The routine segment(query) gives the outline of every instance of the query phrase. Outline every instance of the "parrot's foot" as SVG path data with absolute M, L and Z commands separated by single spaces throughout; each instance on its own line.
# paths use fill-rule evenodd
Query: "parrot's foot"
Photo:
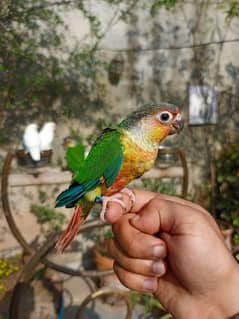
M 126 194 L 128 195 L 131 202 L 131 208 L 129 210 L 130 212 L 133 207 L 135 203 L 136 199 L 135 193 L 130 189 L 128 188 L 123 188 L 121 191 L 121 192 Z
M 102 203 L 102 209 L 100 215 L 101 220 L 104 221 L 105 221 L 105 215 L 107 207 L 108 202 L 115 202 L 119 204 L 124 210 L 126 210 L 126 206 L 122 199 L 122 195 L 119 193 L 117 193 L 117 194 L 109 196 L 97 196 L 96 198 L 96 202 L 98 203 Z

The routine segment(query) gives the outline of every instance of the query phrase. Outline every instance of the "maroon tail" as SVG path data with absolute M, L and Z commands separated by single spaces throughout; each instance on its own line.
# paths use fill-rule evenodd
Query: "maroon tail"
M 81 215 L 82 211 L 82 207 L 81 206 L 77 206 L 74 211 L 73 215 L 69 223 L 64 231 L 61 235 L 57 242 L 55 247 L 56 247 L 57 252 L 58 252 L 62 253 L 66 248 L 72 241 L 76 235 L 80 227 L 80 226 L 84 221 L 87 215 L 87 214 L 83 216 Z

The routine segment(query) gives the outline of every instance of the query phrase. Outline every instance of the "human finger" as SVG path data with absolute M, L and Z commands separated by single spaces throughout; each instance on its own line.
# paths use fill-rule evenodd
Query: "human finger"
M 146 205 L 142 209 L 139 213 L 133 216 L 131 220 L 131 225 L 135 227 L 142 232 L 153 235 L 159 232 L 165 232 L 171 234 L 176 234 L 181 225 L 190 224 L 195 224 L 197 220 L 202 220 L 202 215 L 198 213 L 197 215 L 192 214 L 192 209 L 186 206 L 176 202 L 162 199 L 160 196 L 156 196 Z
M 220 229 L 219 228 L 215 220 L 209 212 L 201 206 L 197 204 L 179 197 L 163 194 L 158 193 L 157 196 L 159 198 L 183 205 L 183 206 L 188 207 L 192 209 L 192 213 L 202 213 L 204 216 L 208 221 L 216 232 L 221 235 Z
M 131 226 L 130 219 L 136 214 L 126 214 L 116 223 L 112 225 L 112 229 L 115 235 L 114 239 L 118 244 L 123 252 L 127 255 L 131 257 L 143 259 L 151 259 L 164 258 L 166 255 L 166 245 L 164 241 L 160 238 L 144 233 L 140 231 L 136 228 Z
M 111 255 L 118 264 L 125 269 L 130 272 L 140 274 L 146 276 L 157 276 L 159 277 L 165 274 L 166 270 L 166 263 L 164 259 L 163 259 L 166 255 L 167 254 L 162 254 L 162 258 L 159 258 L 156 260 L 142 259 L 136 258 L 132 258 L 125 254 L 121 249 L 121 248 L 115 240 L 111 240 L 108 245 L 109 251 Z
M 122 284 L 129 288 L 129 289 L 141 292 L 149 292 L 153 293 L 157 290 L 158 284 L 157 277 L 151 276 L 145 276 L 127 271 L 127 270 L 122 267 L 116 262 L 114 264 L 114 270 Z
M 197 204 L 187 200 L 180 197 L 170 195 L 159 193 L 157 193 L 157 197 L 162 199 L 163 200 L 167 200 L 173 202 L 190 207 L 194 209 L 198 210 L 203 213 L 208 213 L 204 208 Z

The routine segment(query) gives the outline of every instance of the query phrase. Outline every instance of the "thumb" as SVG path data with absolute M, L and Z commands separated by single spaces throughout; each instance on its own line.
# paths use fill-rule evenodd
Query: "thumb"
M 183 219 L 185 214 L 181 214 L 182 206 L 176 202 L 165 200 L 162 197 L 158 196 L 151 200 L 131 219 L 131 223 L 134 227 L 143 232 L 149 234 L 156 234 L 160 231 L 168 234 L 172 233 L 174 227 L 176 227 L 180 220 Z M 185 208 L 183 212 L 186 212 Z
M 137 228 L 140 231 L 152 235 L 158 233 L 160 229 L 160 215 L 158 201 L 159 200 L 153 199 L 142 208 L 137 214 L 132 217 L 130 221 L 133 227 Z

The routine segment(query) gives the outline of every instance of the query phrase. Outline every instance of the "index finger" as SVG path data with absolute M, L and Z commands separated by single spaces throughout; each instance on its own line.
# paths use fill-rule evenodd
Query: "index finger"
M 209 212 L 207 211 L 201 206 L 197 204 L 179 197 L 163 194 L 158 193 L 157 196 L 157 197 L 162 199 L 168 201 L 180 204 L 186 207 L 192 208 L 192 212 L 199 212 L 204 215 L 204 216 L 208 221 L 217 234 L 221 236 L 221 233 L 219 228 L 215 220 Z

